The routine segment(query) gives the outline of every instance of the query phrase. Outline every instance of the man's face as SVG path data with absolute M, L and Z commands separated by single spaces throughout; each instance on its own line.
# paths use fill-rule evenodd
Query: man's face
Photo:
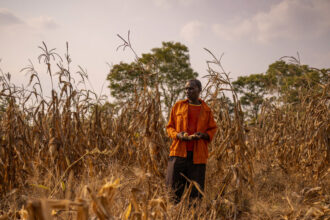
M 200 90 L 197 85 L 193 82 L 187 82 L 185 86 L 185 91 L 186 95 L 189 100 L 194 101 L 198 99 L 199 98 Z

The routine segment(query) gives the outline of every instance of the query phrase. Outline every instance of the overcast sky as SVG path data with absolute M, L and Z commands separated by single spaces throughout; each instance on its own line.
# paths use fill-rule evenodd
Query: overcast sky
M 120 61 L 131 62 L 135 58 L 130 51 L 116 51 L 117 46 L 122 43 L 116 35 L 127 36 L 127 31 L 131 30 L 131 41 L 138 54 L 149 52 L 151 48 L 160 47 L 162 41 L 170 41 L 181 42 L 189 47 L 192 67 L 202 76 L 206 74 L 206 60 L 211 57 L 202 49 L 208 48 L 218 56 L 224 53 L 222 61 L 225 69 L 231 73 L 232 78 L 242 75 L 265 72 L 268 66 L 283 56 L 295 56 L 299 52 L 302 63 L 319 68 L 330 67 L 330 0 L 120 0 L 100 0 L 96 1 L 88 0 L 58 0 L 54 1 L 40 0 L 0 0 L 0 68 L 5 72 L 10 72 L 15 82 L 22 83 L 28 79 L 19 70 L 27 65 L 30 58 L 37 66 L 41 42 L 45 41 L 49 48 L 57 48 L 57 52 L 63 56 L 65 49 L 65 42 L 68 41 L 73 62 L 73 71 L 79 65 L 87 69 L 94 89 L 99 92 L 109 70 L 106 62 L 117 65 Z M 44 84 L 50 83 L 45 73 Z M 104 89 L 103 93 L 109 94 L 109 89 Z

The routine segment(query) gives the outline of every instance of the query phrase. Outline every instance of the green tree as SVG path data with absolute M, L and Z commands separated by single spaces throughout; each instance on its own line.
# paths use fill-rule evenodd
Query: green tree
M 262 74 L 252 74 L 248 76 L 242 76 L 238 77 L 238 79 L 232 83 L 234 87 L 235 91 L 241 94 L 240 99 L 241 104 L 246 111 L 247 115 L 252 118 L 256 119 L 258 115 L 261 106 L 264 100 L 264 96 L 266 95 L 268 86 L 270 85 L 269 79 L 266 75 Z
M 110 83 L 109 87 L 111 91 L 111 95 L 118 101 L 124 101 L 131 100 L 134 96 L 135 93 L 143 89 L 143 76 L 147 75 L 146 71 L 141 66 L 134 62 L 129 64 L 122 62 L 113 66 L 108 75 L 107 79 Z
M 137 61 L 129 64 L 123 62 L 112 67 L 107 77 L 110 83 L 109 87 L 111 91 L 111 95 L 118 101 L 125 101 L 130 100 L 140 91 L 146 87 L 153 88 L 157 87 L 161 94 L 161 99 L 165 108 L 168 113 L 171 107 L 183 94 L 185 81 L 196 77 L 199 75 L 191 67 L 188 48 L 184 45 L 180 43 L 168 42 L 163 42 L 161 48 L 153 48 L 150 53 L 143 54 Z
M 330 69 L 321 69 L 321 70 L 297 63 L 288 62 L 281 60 L 270 64 L 268 69 L 265 74 L 252 74 L 248 76 L 242 76 L 233 82 L 233 86 L 240 96 L 240 101 L 248 116 L 255 119 L 257 118 L 261 106 L 266 96 L 270 98 L 271 96 L 275 100 L 277 100 L 284 104 L 293 104 L 301 101 L 301 97 L 306 97 L 307 94 L 320 91 L 320 85 L 329 83 L 329 75 Z
M 329 80 L 329 70 L 324 69 L 320 70 L 315 68 L 312 68 L 307 65 L 302 65 L 294 63 L 289 63 L 282 60 L 274 63 L 270 65 L 266 73 L 267 78 L 270 83 L 268 86 L 268 90 L 273 93 L 276 93 L 280 101 L 287 104 L 291 103 L 295 103 L 300 101 L 300 97 L 305 95 L 311 92 L 317 92 L 319 88 L 320 83 L 324 83 Z

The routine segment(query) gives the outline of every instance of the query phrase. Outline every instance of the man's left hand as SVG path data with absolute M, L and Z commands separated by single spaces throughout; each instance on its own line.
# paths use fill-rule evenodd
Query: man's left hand
M 194 134 L 197 138 L 195 139 L 200 139 L 209 140 L 209 135 L 207 133 L 197 132 Z

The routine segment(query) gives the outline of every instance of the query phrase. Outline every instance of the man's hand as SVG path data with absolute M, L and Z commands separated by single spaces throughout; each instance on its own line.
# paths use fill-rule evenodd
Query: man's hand
M 187 141 L 191 140 L 188 135 L 189 134 L 185 132 L 181 132 L 176 135 L 177 139 L 181 140 L 182 141 Z
M 197 138 L 194 138 L 194 140 L 204 139 L 205 140 L 209 140 L 210 138 L 208 134 L 207 133 L 197 132 L 193 135 Z
M 177 134 L 177 139 L 178 139 L 182 141 L 201 140 L 199 139 L 209 140 L 209 135 L 207 133 L 197 132 L 192 135 L 189 136 L 188 133 L 184 132 L 181 132 Z

